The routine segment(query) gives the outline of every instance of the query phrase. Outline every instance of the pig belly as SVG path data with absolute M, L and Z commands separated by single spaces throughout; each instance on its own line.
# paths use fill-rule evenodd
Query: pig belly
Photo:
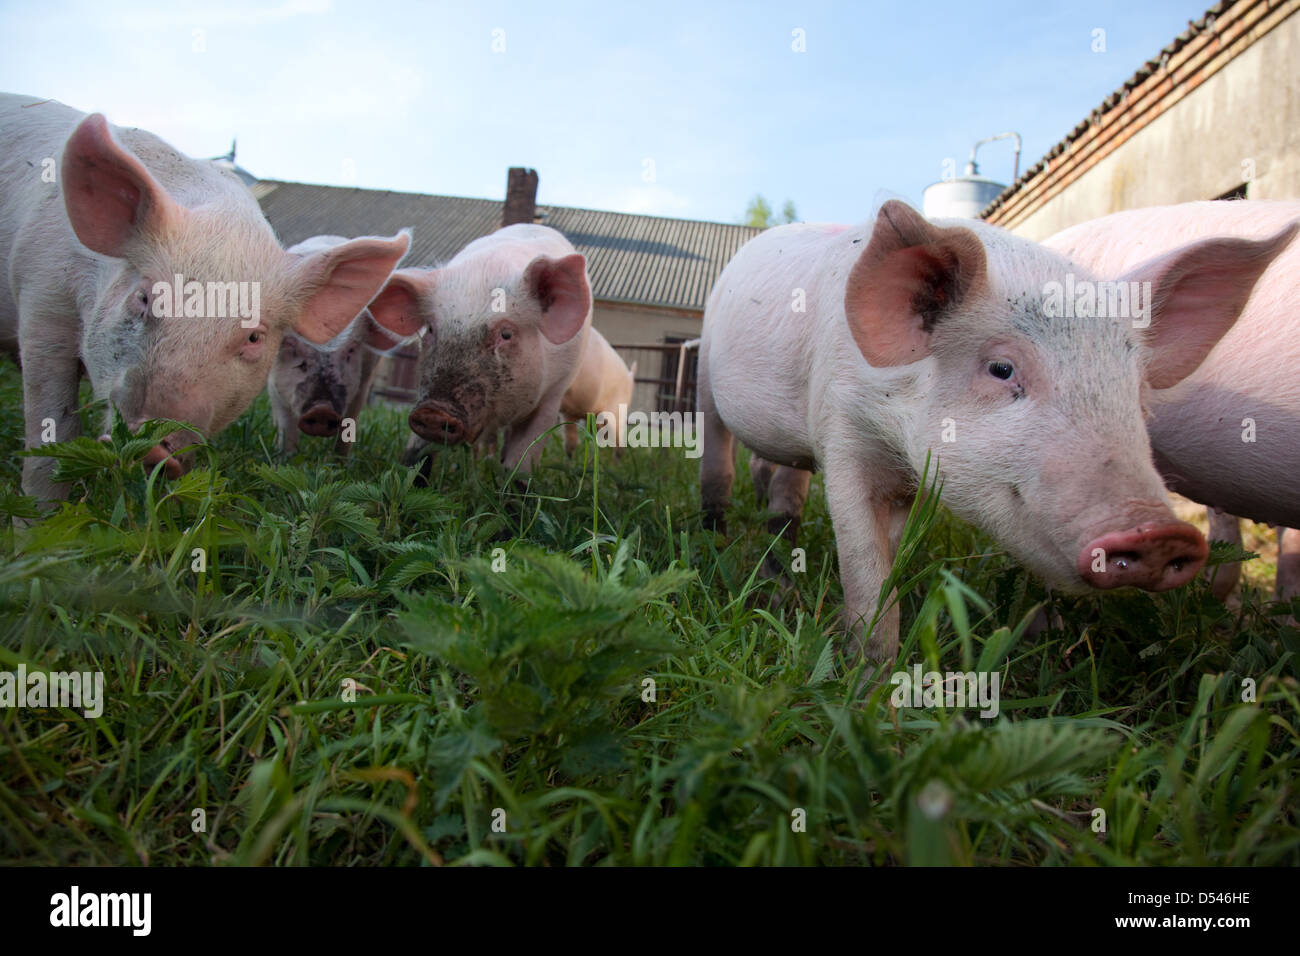
M 1154 405 L 1148 428 L 1157 465 L 1170 488 L 1188 498 L 1252 520 L 1290 527 L 1300 526 L 1300 402 L 1287 402 L 1284 395 L 1256 394 L 1215 383 L 1198 383 L 1195 376 L 1176 388 L 1177 395 Z
M 756 335 L 754 324 L 746 327 L 747 340 L 739 346 L 733 338 L 728 346 L 716 337 L 711 341 L 709 358 L 710 386 L 716 407 L 727 428 L 750 450 L 773 462 L 809 469 L 814 467 L 815 454 L 808 426 L 808 386 L 806 378 L 795 375 L 770 358 L 783 346 L 777 341 L 767 341 L 768 337 Z M 789 354 L 790 348 L 785 345 L 784 354 Z

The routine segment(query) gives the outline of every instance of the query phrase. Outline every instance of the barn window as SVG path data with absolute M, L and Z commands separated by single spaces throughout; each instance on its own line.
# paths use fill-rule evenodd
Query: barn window
M 666 412 L 695 410 L 698 354 L 698 348 L 690 348 L 683 353 L 680 347 L 681 343 L 688 341 L 688 337 L 666 335 L 663 340 L 666 347 L 662 354 L 657 403 L 657 410 Z M 678 377 L 679 363 L 684 354 L 686 364 L 681 376 L 680 396 L 678 392 Z

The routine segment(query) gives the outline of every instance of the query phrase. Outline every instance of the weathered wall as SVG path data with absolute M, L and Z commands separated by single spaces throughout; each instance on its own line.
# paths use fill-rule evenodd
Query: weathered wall
M 1215 198 L 1246 182 L 1248 199 L 1300 198 L 1300 16 L 1292 14 L 1102 159 L 1057 195 L 1007 224 L 1012 231 L 1038 241 L 1070 226 L 1120 210 Z
M 646 345 L 659 345 L 670 339 L 691 339 L 699 337 L 702 323 L 701 313 L 598 302 L 593 317 L 593 325 L 615 346 Z M 620 350 L 620 354 L 629 365 L 634 360 L 638 362 L 637 378 L 659 378 L 663 368 L 663 355 L 655 352 Z M 631 404 L 634 410 L 651 411 L 659 407 L 657 396 L 663 386 L 638 381 Z

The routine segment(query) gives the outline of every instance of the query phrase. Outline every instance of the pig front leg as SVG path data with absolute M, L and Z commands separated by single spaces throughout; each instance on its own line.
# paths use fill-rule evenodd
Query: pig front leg
M 1208 507 L 1207 512 L 1210 539 L 1227 542 L 1240 549 L 1243 543 L 1239 518 L 1213 507 Z M 1242 571 L 1240 561 L 1225 565 L 1219 565 L 1204 572 L 1210 579 L 1212 593 L 1219 600 L 1225 600 L 1235 588 L 1240 578 Z
M 704 528 L 726 534 L 726 511 L 729 505 L 735 470 L 735 438 L 718 414 L 709 383 L 707 353 L 702 346 L 698 362 L 698 380 L 697 384 L 698 410 L 702 420 L 700 472 L 702 510 L 704 515 Z
M 835 530 L 840 573 L 844 599 L 843 621 L 849 635 L 844 654 L 851 667 L 864 654 L 880 662 L 897 654 L 899 639 L 899 615 L 896 603 L 882 614 L 870 639 L 864 643 L 863 631 L 877 611 L 880 591 L 890 571 L 893 559 L 892 539 L 901 528 L 900 511 L 906 514 L 902 503 L 881 495 L 863 473 L 861 464 L 849 462 L 837 467 L 828 462 L 825 471 L 826 498 Z
M 80 369 L 75 351 L 51 348 L 41 343 L 30 344 L 25 342 L 22 347 L 25 441 L 27 449 L 36 449 L 51 441 L 63 443 L 81 435 L 81 421 L 78 412 L 78 392 Z M 29 457 L 22 460 L 22 493 L 37 498 L 42 507 L 50 507 L 67 498 L 70 487 L 65 483 L 55 483 L 52 479 L 55 463 L 52 458 Z
M 413 467 L 420 463 L 422 459 L 427 460 L 428 456 L 421 454 L 430 443 L 419 435 L 412 432 L 403 451 L 402 464 L 407 467 Z
M 1276 584 L 1276 600 L 1284 601 L 1300 596 L 1300 530 L 1282 527 L 1277 527 L 1278 550 Z
M 793 549 L 797 544 L 802 511 L 808 495 L 811 473 L 807 470 L 776 464 L 753 454 L 750 463 L 750 472 L 755 484 L 756 494 L 760 505 L 766 504 L 772 515 L 768 520 L 767 529 L 771 535 L 781 534 Z M 776 555 L 769 551 L 764 562 L 763 576 L 773 579 L 784 579 L 788 586 L 793 584 L 784 576 L 784 570 Z
M 298 433 L 297 418 L 282 400 L 278 391 L 274 386 L 270 385 L 267 390 L 270 407 L 277 431 L 276 447 L 278 452 L 285 457 L 289 457 L 296 452 L 299 437 Z
M 520 475 L 529 475 L 540 459 L 543 443 L 536 440 L 558 421 L 562 391 L 558 395 L 544 397 L 532 414 L 522 422 L 510 427 L 507 432 L 506 440 L 503 448 L 502 461 L 508 472 L 518 467 Z
M 280 453 L 287 458 L 296 453 L 300 437 L 300 432 L 294 417 L 286 412 L 283 416 L 277 414 L 276 419 L 278 437 L 277 445 Z
M 476 461 L 482 458 L 492 458 L 497 455 L 499 443 L 499 430 L 491 429 L 483 434 L 473 446 L 473 454 Z
M 578 428 L 575 422 L 569 421 L 564 423 L 564 445 L 566 453 L 569 457 L 573 456 L 578 443 Z

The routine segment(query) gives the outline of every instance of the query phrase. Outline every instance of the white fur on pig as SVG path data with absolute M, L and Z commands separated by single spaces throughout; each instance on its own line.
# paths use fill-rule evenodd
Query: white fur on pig
M 851 628 L 871 619 L 928 452 L 940 471 L 944 501 L 955 513 L 985 529 L 1048 583 L 1068 592 L 1087 589 L 1078 569 L 1082 547 L 1104 535 L 1175 524 L 1151 456 L 1143 416 L 1144 374 L 1166 382 L 1186 373 L 1199 356 L 1163 347 L 1168 326 L 1157 318 L 1146 338 L 1131 331 L 1129 321 L 1081 317 L 1045 319 L 1043 302 L 1048 284 L 1080 271 L 1054 252 L 981 222 L 924 222 L 914 210 L 891 201 L 873 223 L 853 227 L 804 224 L 771 228 L 745 245 L 719 277 L 707 303 L 700 355 L 700 402 L 704 431 L 701 483 L 705 510 L 716 521 L 725 507 L 734 475 L 731 435 L 762 457 L 787 467 L 824 469 L 827 500 L 835 527 L 847 622 Z M 897 310 L 855 312 L 880 340 L 858 339 L 845 313 L 855 292 L 853 277 L 867 248 L 888 250 L 897 238 L 928 235 L 931 240 L 904 241 L 897 262 L 926 247 L 959 257 L 957 301 L 932 317 L 932 333 L 904 302 Z M 874 655 L 897 648 L 897 608 L 884 612 L 870 649 Z M 1230 303 L 1211 317 L 1219 335 L 1237 314 Z M 1007 382 L 984 372 L 1000 362 L 1012 362 L 1016 373 Z M 901 294 L 884 273 L 872 303 Z M 892 350 L 893 357 L 870 364 L 864 349 Z M 1200 536 L 1180 522 L 1175 535 L 1200 542 Z M 1162 263 L 1153 275 L 1175 275 L 1177 264 Z M 1232 290 L 1242 302 L 1250 287 L 1237 284 Z

